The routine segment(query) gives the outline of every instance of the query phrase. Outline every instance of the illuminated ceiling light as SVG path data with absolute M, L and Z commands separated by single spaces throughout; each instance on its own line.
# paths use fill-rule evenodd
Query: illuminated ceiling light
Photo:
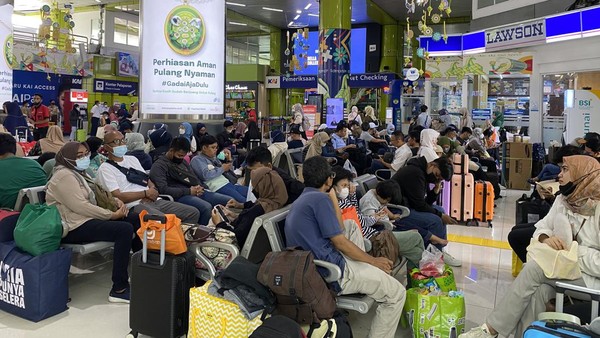
M 288 24 L 288 26 L 292 26 L 294 23 L 294 21 L 290 21 Z
M 246 23 L 234 22 L 230 22 L 228 23 L 232 25 L 243 26 L 247 26 L 247 24 Z
M 356 22 L 356 20 L 355 19 L 351 19 L 351 22 Z
M 272 8 L 268 7 L 262 7 L 263 10 L 278 12 L 283 12 L 283 10 L 281 9 Z
M 294 19 L 295 20 L 299 20 L 297 19 L 301 16 L 299 14 L 295 16 Z
M 297 14 L 301 14 L 303 12 L 301 10 L 297 10 L 296 12 Z
M 304 10 L 308 10 L 312 5 L 312 3 L 310 3 L 306 5 L 304 9 Z
M 227 5 L 236 6 L 242 7 L 246 7 L 246 5 L 244 4 L 232 2 L 226 2 Z
M 308 16 L 316 17 L 320 17 L 319 16 L 318 14 L 309 13 Z

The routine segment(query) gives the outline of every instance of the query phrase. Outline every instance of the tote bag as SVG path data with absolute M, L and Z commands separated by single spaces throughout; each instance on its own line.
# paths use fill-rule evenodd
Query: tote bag
M 61 217 L 57 208 L 53 205 L 49 206 L 44 204 L 27 204 L 24 208 L 20 215 L 13 233 L 15 242 L 20 249 L 34 256 L 40 255 L 57 250 L 59 248 L 63 230 Z
M 578 243 L 575 241 L 572 242 L 569 250 L 555 250 L 548 245 L 540 242 L 533 237 L 527 249 L 527 261 L 535 261 L 542 269 L 546 277 L 552 279 L 576 280 L 582 277 L 578 262 Z
M 139 215 L 141 226 L 137 231 L 138 237 L 143 238 L 144 232 L 148 231 L 147 238 L 148 250 L 160 250 L 161 234 L 161 230 L 165 228 L 165 251 L 172 254 L 177 255 L 187 252 L 187 247 L 184 234 L 181 225 L 181 220 L 173 214 L 168 214 L 163 216 L 149 215 L 147 211 L 143 210 Z

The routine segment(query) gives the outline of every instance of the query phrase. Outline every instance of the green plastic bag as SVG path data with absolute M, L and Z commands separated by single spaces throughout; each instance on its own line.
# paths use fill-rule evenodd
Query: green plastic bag
M 420 270 L 417 268 L 412 269 L 410 272 L 410 286 L 415 288 L 420 286 L 420 284 L 426 284 L 429 280 L 434 280 L 439 287 L 442 292 L 456 291 L 457 289 L 455 280 L 452 268 L 445 264 L 444 272 L 442 276 L 434 278 L 432 277 L 421 279 L 416 278 L 420 275 Z
M 61 217 L 58 210 L 55 205 L 49 206 L 42 204 L 27 204 L 20 215 L 13 233 L 16 245 L 22 250 L 34 256 L 38 256 L 58 249 L 60 245 L 63 230 Z
M 464 332 L 465 328 L 466 309 L 465 304 L 464 297 L 450 297 L 446 295 L 434 296 L 420 294 L 420 289 L 416 288 L 407 289 L 407 295 L 404 307 L 403 325 L 411 328 L 413 333 L 413 337 L 421 338 L 426 337 L 447 337 L 454 338 Z

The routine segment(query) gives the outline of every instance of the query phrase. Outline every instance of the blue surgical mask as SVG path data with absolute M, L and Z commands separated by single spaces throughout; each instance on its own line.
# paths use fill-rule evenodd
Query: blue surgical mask
M 86 156 L 82 158 L 76 160 L 76 164 L 75 168 L 80 171 L 84 171 L 88 169 L 90 165 L 91 159 L 90 161 L 90 156 Z
M 114 156 L 122 159 L 127 152 L 127 147 L 126 145 L 122 145 L 113 148 L 113 154 Z
M 217 159 L 221 161 L 223 161 L 227 158 L 226 157 L 224 152 L 220 152 L 217 156 Z

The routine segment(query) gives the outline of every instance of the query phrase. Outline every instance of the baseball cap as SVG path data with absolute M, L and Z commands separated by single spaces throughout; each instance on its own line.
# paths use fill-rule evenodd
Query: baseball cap
M 293 134 L 301 134 L 300 127 L 299 125 L 295 125 L 290 128 L 290 133 Z
M 318 127 L 318 131 L 322 131 L 328 128 L 326 124 L 322 124 Z
M 375 123 L 371 122 L 369 124 L 369 128 L 372 129 L 376 129 L 377 127 L 377 125 Z

